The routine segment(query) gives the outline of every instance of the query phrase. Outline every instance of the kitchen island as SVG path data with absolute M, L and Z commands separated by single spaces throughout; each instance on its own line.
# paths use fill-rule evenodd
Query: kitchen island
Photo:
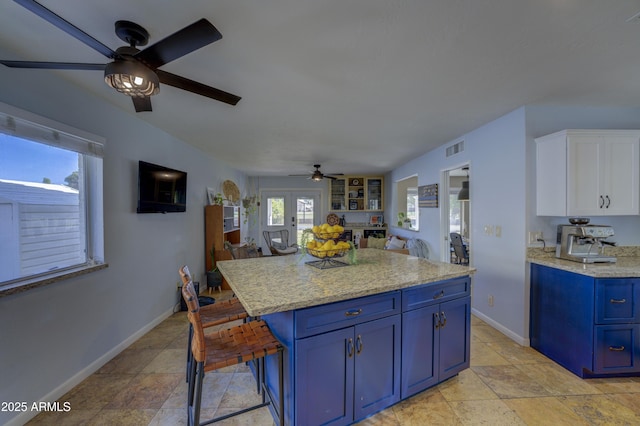
M 455 375 L 469 366 L 471 276 L 475 269 L 373 249 L 357 250 L 357 264 L 329 269 L 319 269 L 305 263 L 315 259 L 303 256 L 268 257 L 218 262 L 219 269 L 249 314 L 262 317 L 285 348 L 284 361 L 284 396 L 277 395 L 277 367 L 275 359 L 267 359 L 268 388 L 275 401 L 285 397 L 285 423 L 291 425 L 335 424 L 351 424 Z
M 531 321 L 530 332 L 531 346 L 577 375 L 583 377 L 640 376 L 640 257 L 634 256 L 618 257 L 616 263 L 584 264 L 551 257 L 529 258 L 531 265 Z

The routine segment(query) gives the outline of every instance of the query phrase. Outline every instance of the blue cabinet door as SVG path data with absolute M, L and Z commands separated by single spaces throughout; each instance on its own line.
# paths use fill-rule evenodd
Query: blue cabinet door
M 339 330 L 296 341 L 296 365 L 295 382 L 296 396 L 295 425 L 347 425 L 353 422 L 354 357 L 355 353 L 354 331 L 352 327 Z
M 640 372 L 640 324 L 616 324 L 614 325 L 599 325 L 595 327 L 595 352 L 594 357 L 595 373 L 600 374 L 613 374 L 636 373 Z
M 453 376 L 470 366 L 470 296 L 422 308 L 403 313 L 402 334 L 402 400 Z
M 438 343 L 436 339 L 436 315 L 439 311 L 439 304 L 406 312 L 402 316 L 402 400 L 436 384 L 438 380 L 437 364 L 439 360 Z
M 440 334 L 439 339 L 439 363 L 438 380 L 443 381 L 458 374 L 461 371 L 469 367 L 470 363 L 470 297 L 465 297 L 457 300 L 441 303 L 439 316 L 440 324 L 438 329 Z
M 640 279 L 632 279 L 615 278 L 611 279 L 596 279 L 596 324 L 602 324 L 629 323 L 640 323 Z
M 355 335 L 355 377 L 354 420 L 362 419 L 395 403 L 400 400 L 400 383 L 401 323 L 400 314 L 357 325 L 354 329 Z

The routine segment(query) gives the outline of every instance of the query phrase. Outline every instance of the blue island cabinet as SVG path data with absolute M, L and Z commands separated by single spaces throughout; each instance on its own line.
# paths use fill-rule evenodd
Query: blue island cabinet
M 401 398 L 405 399 L 421 391 L 452 377 L 470 366 L 470 279 L 465 277 L 416 287 L 403 291 L 402 334 L 403 338 L 402 357 L 402 383 Z
M 290 425 L 347 425 L 359 421 L 455 374 L 469 366 L 470 316 L 470 278 L 459 278 L 332 303 L 261 316 L 285 347 L 284 371 L 285 424 Z M 268 357 L 266 361 L 268 389 L 276 403 L 269 408 L 274 410 L 281 396 L 277 394 L 277 372 L 276 357 Z M 437 317 L 439 322 L 430 324 L 413 316 L 421 317 L 423 313 L 432 319 Z M 403 382 L 414 381 L 410 392 L 405 392 Z M 435 377 L 424 380 L 426 375 L 434 376 L 432 369 L 435 364 Z
M 531 321 L 530 330 L 531 346 L 580 377 L 640 376 L 640 278 L 596 278 L 532 263 L 531 270 Z
M 400 290 L 292 311 L 262 316 L 285 347 L 284 391 L 285 395 L 285 423 L 291 425 L 347 425 L 400 401 L 401 299 Z M 277 367 L 274 356 L 266 361 L 268 389 L 277 402 Z

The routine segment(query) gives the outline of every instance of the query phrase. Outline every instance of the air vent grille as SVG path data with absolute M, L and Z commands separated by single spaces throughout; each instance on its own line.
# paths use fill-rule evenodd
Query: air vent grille
M 449 157 L 456 154 L 464 151 L 464 141 L 460 141 L 451 146 L 447 147 L 446 152 L 446 157 Z

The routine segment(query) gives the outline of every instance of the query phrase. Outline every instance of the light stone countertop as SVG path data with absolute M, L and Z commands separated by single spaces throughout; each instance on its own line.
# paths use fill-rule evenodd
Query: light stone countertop
M 318 259 L 307 255 L 269 256 L 258 258 L 220 261 L 216 264 L 229 285 L 250 315 L 255 316 L 287 311 L 360 297 L 473 274 L 476 268 L 428 260 L 412 256 L 375 249 L 361 249 L 356 251 L 357 264 L 322 270 L 304 263 Z M 347 261 L 348 255 L 339 260 Z
M 585 264 L 552 257 L 528 257 L 528 262 L 559 269 L 580 274 L 597 278 L 627 278 L 640 277 L 640 257 L 618 257 L 616 263 L 607 263 Z

